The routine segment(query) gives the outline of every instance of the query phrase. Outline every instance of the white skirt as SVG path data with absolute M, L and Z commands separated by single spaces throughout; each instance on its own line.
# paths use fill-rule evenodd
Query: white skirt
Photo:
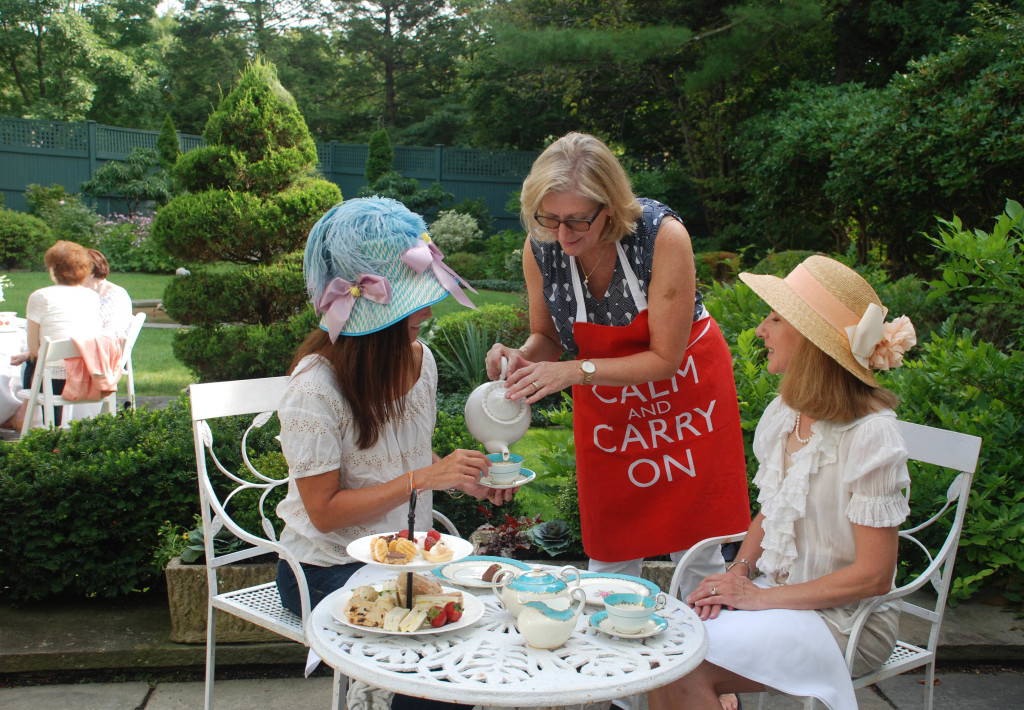
M 816 698 L 832 710 L 858 710 L 851 679 L 842 653 L 826 622 L 814 610 L 771 609 L 759 611 L 723 610 L 716 619 L 704 621 L 709 637 L 709 648 L 706 661 L 789 695 Z

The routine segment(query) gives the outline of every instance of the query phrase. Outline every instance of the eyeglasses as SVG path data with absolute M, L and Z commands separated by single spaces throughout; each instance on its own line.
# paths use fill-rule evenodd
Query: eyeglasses
M 534 218 L 542 227 L 552 230 L 557 230 L 563 223 L 570 231 L 577 232 L 584 232 L 589 230 L 605 205 L 601 204 L 590 219 L 582 219 L 576 218 L 564 220 L 551 216 L 535 214 Z

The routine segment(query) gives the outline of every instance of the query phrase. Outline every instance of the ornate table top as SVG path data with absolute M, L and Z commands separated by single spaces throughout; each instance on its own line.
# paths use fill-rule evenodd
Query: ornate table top
M 484 616 L 472 626 L 445 633 L 417 636 L 370 634 L 336 622 L 330 612 L 331 599 L 346 590 L 338 590 L 317 606 L 308 619 L 306 635 L 312 649 L 328 664 L 353 679 L 402 694 L 473 705 L 508 707 L 576 705 L 623 697 L 664 685 L 688 673 L 704 659 L 709 641 L 702 623 L 684 603 L 672 598 L 659 614 L 669 621 L 667 630 L 645 639 L 625 639 L 609 636 L 591 626 L 588 607 L 577 621 L 576 631 L 562 648 L 548 651 L 529 647 L 516 628 L 514 619 L 491 593 L 478 595 L 484 606 Z

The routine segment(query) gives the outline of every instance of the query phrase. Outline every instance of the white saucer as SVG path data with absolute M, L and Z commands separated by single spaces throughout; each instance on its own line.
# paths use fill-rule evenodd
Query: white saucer
M 491 482 L 490 477 L 486 476 L 482 477 L 479 482 L 481 486 L 497 489 L 511 488 L 521 486 L 532 481 L 536 477 L 536 473 L 526 468 L 522 468 L 517 476 L 512 482 L 499 484 Z
M 616 630 L 612 625 L 611 621 L 608 617 L 607 611 L 600 611 L 593 614 L 590 618 L 590 624 L 595 628 L 608 635 L 631 639 L 638 638 L 647 638 L 663 631 L 668 628 L 668 622 L 663 618 L 656 614 L 652 614 L 645 626 L 639 632 L 631 634 L 623 633 Z

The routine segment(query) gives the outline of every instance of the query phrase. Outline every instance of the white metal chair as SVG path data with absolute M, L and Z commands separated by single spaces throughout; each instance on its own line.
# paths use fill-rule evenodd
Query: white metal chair
M 53 367 L 68 358 L 78 357 L 80 353 L 77 347 L 71 339 L 61 339 L 55 340 L 47 336 L 41 342 L 32 384 L 29 389 L 19 389 L 18 397 L 28 402 L 21 434 L 24 437 L 32 426 L 36 406 L 42 405 L 43 424 L 47 427 L 55 427 L 55 418 L 54 407 L 64 407 L 63 422 L 71 421 L 73 405 L 91 402 L 101 403 L 100 413 L 117 413 L 117 398 L 116 391 L 101 399 L 87 400 L 68 400 L 61 396 L 53 393 Z M 129 366 L 132 352 L 146 317 L 146 313 L 140 313 L 134 316 L 124 342 L 116 371 L 124 373 Z M 133 375 L 129 381 L 129 395 L 134 405 L 134 381 Z
M 878 669 L 853 679 L 854 688 L 860 688 L 918 667 L 927 666 L 925 685 L 925 708 L 932 709 L 936 655 L 940 631 L 952 578 L 953 566 L 968 503 L 969 495 L 980 452 L 981 438 L 957 432 L 900 421 L 899 427 L 906 444 L 910 460 L 945 467 L 959 472 L 948 488 L 945 505 L 926 521 L 911 528 L 899 531 L 901 542 L 906 541 L 921 551 L 927 559 L 927 565 L 913 580 L 879 597 L 856 617 L 846 652 L 847 666 L 852 669 L 858 641 L 870 613 L 885 602 L 899 602 L 902 612 L 922 618 L 930 624 L 929 639 L 924 648 L 899 640 L 889 659 Z M 669 594 L 678 595 L 683 569 L 701 551 L 710 546 L 739 541 L 745 537 L 745 533 L 709 538 L 692 547 L 678 563 L 670 584 Z M 916 536 L 942 517 L 955 504 L 953 519 L 946 537 L 937 551 L 930 551 Z M 929 582 L 936 596 L 926 606 L 908 601 L 906 597 L 922 589 Z M 762 692 L 759 707 L 765 707 L 766 695 Z M 805 707 L 813 707 L 815 700 L 805 699 Z
M 133 350 L 146 320 L 146 313 L 141 312 L 134 315 L 126 336 L 124 348 L 122 355 L 122 370 L 126 380 L 126 390 L 128 400 L 132 409 L 136 409 L 136 399 L 132 356 Z
M 204 538 L 208 584 L 206 672 L 205 683 L 205 709 L 211 710 L 215 676 L 216 619 L 215 611 L 219 610 L 239 617 L 307 646 L 303 625 L 311 610 L 307 583 L 298 560 L 278 541 L 276 532 L 263 506 L 273 489 L 288 482 L 287 476 L 277 479 L 264 475 L 254 467 L 247 454 L 247 438 L 252 431 L 265 425 L 275 413 L 284 394 L 289 377 L 270 378 L 190 385 L 190 396 Z M 302 615 L 297 616 L 282 606 L 275 581 L 221 594 L 217 580 L 217 569 L 225 565 L 268 553 L 277 554 L 291 566 L 299 585 Z M 236 473 L 224 468 L 213 451 L 213 436 L 208 420 L 239 415 L 255 415 L 240 441 L 242 459 L 247 470 Z M 261 492 L 257 504 L 263 530 L 263 536 L 245 530 L 234 521 L 227 510 L 236 494 L 247 489 Z M 218 556 L 214 546 L 214 536 L 225 528 L 251 547 Z M 344 676 L 335 670 L 331 708 L 340 709 L 343 696 Z M 434 517 L 450 534 L 458 536 L 458 531 L 447 517 L 434 510 Z M 217 488 L 213 485 L 207 465 L 207 454 L 222 477 Z M 229 489 L 226 495 L 219 493 Z

